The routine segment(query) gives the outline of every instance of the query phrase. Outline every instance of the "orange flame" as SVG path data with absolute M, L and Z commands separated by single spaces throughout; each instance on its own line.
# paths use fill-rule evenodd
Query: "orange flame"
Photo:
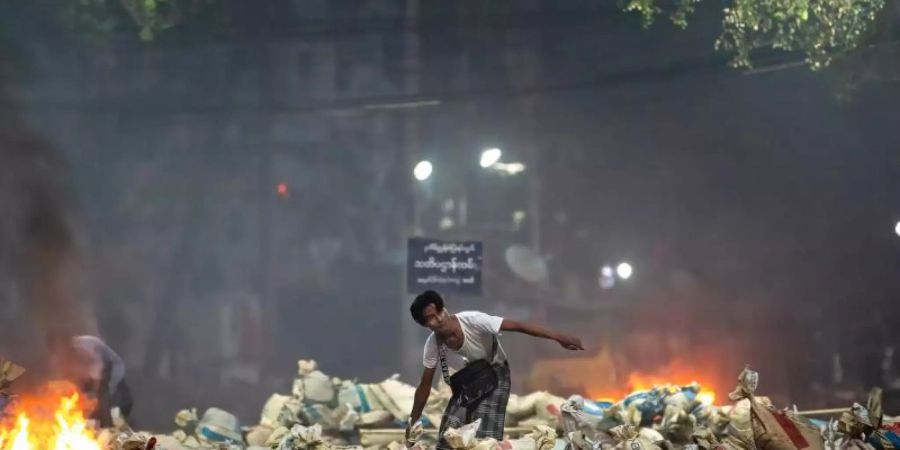
M 95 432 L 89 427 L 83 413 L 87 406 L 72 385 L 53 385 L 43 393 L 19 399 L 11 407 L 7 417 L 0 422 L 0 450 L 101 450 Z
M 701 389 L 696 398 L 705 405 L 713 405 L 717 397 L 715 379 L 694 366 L 677 361 L 670 364 L 653 373 L 631 372 L 628 376 L 628 382 L 624 388 L 592 388 L 588 390 L 588 395 L 595 399 L 604 399 L 613 401 L 621 399 L 633 392 L 638 391 L 649 390 L 658 386 L 681 386 L 698 383 Z

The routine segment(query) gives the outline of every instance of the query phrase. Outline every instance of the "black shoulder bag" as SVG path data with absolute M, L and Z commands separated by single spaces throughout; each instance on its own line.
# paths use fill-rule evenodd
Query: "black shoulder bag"
M 451 388 L 454 397 L 458 399 L 461 405 L 467 407 L 474 405 L 490 395 L 498 386 L 498 378 L 491 362 L 485 359 L 481 359 L 471 362 L 451 377 L 449 371 L 445 355 L 445 345 L 439 341 L 439 354 L 444 380 Z M 497 337 L 493 336 L 492 354 L 491 359 L 495 357 L 497 349 Z

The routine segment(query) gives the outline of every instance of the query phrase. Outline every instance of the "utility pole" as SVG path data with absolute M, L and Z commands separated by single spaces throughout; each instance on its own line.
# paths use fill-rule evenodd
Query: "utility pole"
M 408 313 L 408 307 L 412 299 L 406 290 L 406 262 L 404 257 L 401 270 L 400 295 L 401 304 L 399 308 L 401 329 L 399 346 L 401 375 L 405 380 L 413 380 L 419 366 L 421 342 L 418 338 L 417 327 Z M 412 220 L 410 228 L 405 235 L 401 245 L 405 246 L 407 236 L 421 234 L 419 194 L 416 180 L 410 175 L 410 171 L 421 153 L 421 126 L 419 114 L 415 108 L 404 114 L 404 159 L 406 170 L 404 174 L 411 184 Z M 404 93 L 408 95 L 417 95 L 420 91 L 420 38 L 418 30 L 418 20 L 420 13 L 420 0 L 407 0 L 405 11 L 406 30 L 404 42 Z

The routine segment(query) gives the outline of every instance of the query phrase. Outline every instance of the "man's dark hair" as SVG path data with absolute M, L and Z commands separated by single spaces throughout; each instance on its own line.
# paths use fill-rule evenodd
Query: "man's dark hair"
M 410 308 L 411 315 L 416 322 L 423 326 L 427 325 L 424 313 L 426 306 L 434 305 L 438 313 L 444 310 L 444 300 L 438 293 L 432 290 L 427 290 L 415 298 Z

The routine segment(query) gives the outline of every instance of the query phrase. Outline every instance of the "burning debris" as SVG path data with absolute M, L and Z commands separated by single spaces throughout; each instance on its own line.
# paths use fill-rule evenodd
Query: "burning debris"
M 113 410 L 115 428 L 98 430 L 83 414 L 91 407 L 70 384 L 52 383 L 40 394 L 17 398 L 5 390 L 11 382 L 25 370 L 8 362 L 0 362 L 0 392 L 6 400 L 0 425 L 0 450 L 268 450 L 364 450 L 413 448 L 419 450 L 434 449 L 441 411 L 450 394 L 443 388 L 434 392 L 422 420 L 410 428 L 409 440 L 405 442 L 406 416 L 411 406 L 414 388 L 399 381 L 396 376 L 379 383 L 365 384 L 332 378 L 319 371 L 314 361 L 299 361 L 298 376 L 289 395 L 273 394 L 264 405 L 258 425 L 242 428 L 234 415 L 212 407 L 199 416 L 196 409 L 181 410 L 174 419 L 178 428 L 172 435 L 133 431 Z M 703 394 L 703 388 L 695 383 L 682 386 L 662 385 L 629 394 L 617 402 L 596 401 L 577 396 L 566 399 L 544 392 L 512 397 L 508 407 L 506 440 L 477 439 L 479 421 L 446 432 L 446 442 L 455 450 L 865 450 L 900 450 L 900 421 L 882 415 L 880 390 L 873 390 L 866 405 L 855 404 L 834 421 L 809 419 L 809 414 L 792 409 L 776 409 L 767 397 L 757 395 L 758 374 L 746 368 L 739 376 L 737 388 L 728 396 L 731 405 L 715 406 Z
M 40 392 L 34 395 L 16 397 L 5 406 L 0 424 L 0 450 L 41 450 L 50 448 L 72 450 L 101 450 L 101 445 L 94 427 L 90 426 L 83 412 L 88 409 L 84 399 L 79 394 L 75 386 L 68 383 L 50 383 Z

